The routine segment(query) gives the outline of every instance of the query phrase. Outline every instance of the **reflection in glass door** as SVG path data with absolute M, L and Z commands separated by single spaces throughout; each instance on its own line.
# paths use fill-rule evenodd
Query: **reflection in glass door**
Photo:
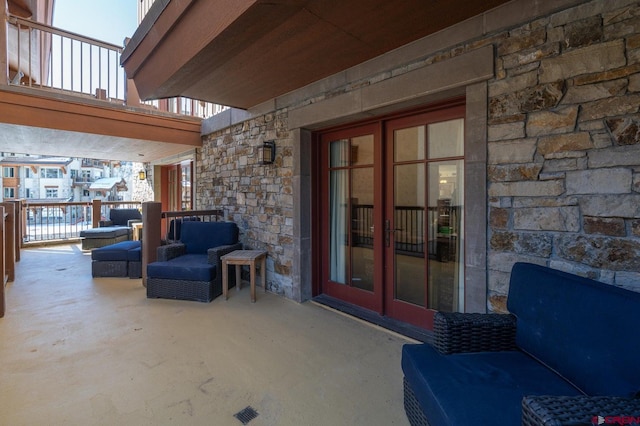
M 387 163 L 388 189 L 385 219 L 388 315 L 427 328 L 431 327 L 433 310 L 450 311 L 463 311 L 463 259 L 462 240 L 463 230 L 464 159 L 464 118 L 449 118 L 446 114 L 438 113 L 400 119 L 389 123 L 386 143 L 390 155 Z
M 181 164 L 180 169 L 180 176 L 181 186 L 180 184 L 181 195 L 180 199 L 182 211 L 193 210 L 192 201 L 192 161 L 190 161 L 185 164 Z

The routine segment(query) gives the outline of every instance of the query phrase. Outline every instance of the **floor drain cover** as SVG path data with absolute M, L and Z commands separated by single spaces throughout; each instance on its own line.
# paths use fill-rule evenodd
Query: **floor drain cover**
M 258 416 L 258 414 L 252 407 L 248 406 L 239 412 L 234 415 L 243 425 L 245 425 Z

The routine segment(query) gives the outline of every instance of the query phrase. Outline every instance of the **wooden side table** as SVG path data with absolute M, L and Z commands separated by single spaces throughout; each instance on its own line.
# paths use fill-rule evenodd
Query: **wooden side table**
M 249 265 L 250 271 L 251 302 L 255 303 L 256 299 L 255 280 L 256 262 L 260 260 L 260 271 L 262 286 L 266 293 L 266 258 L 267 252 L 260 250 L 236 250 L 221 257 L 222 263 L 223 295 L 226 301 L 228 298 L 228 265 L 235 265 L 236 269 L 236 288 L 239 292 L 241 285 L 241 265 Z
M 143 224 L 142 222 L 135 222 L 131 224 L 132 230 L 132 240 L 137 241 L 137 240 L 141 240 Z

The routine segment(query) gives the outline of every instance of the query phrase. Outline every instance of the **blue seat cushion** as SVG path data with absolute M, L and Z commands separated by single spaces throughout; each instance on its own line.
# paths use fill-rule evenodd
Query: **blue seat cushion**
M 123 241 L 114 244 L 93 249 L 91 253 L 92 260 L 109 261 L 121 261 L 125 260 L 130 261 L 140 261 L 141 246 L 140 241 Z
M 139 244 L 138 247 L 136 247 L 132 248 L 127 251 L 127 260 L 130 261 L 141 261 L 141 247 Z
M 405 344 L 402 350 L 402 369 L 407 380 L 411 386 L 430 424 L 462 426 L 467 425 L 521 425 L 521 401 L 524 395 L 580 395 L 579 391 L 566 381 L 528 355 L 520 351 L 484 352 L 443 355 L 427 344 Z
M 89 238 L 114 238 L 128 235 L 130 231 L 129 227 L 114 226 L 112 227 L 92 228 L 84 230 L 80 232 L 80 237 Z
M 152 262 L 147 265 L 147 276 L 151 278 L 157 278 L 178 280 L 201 281 L 213 281 L 216 276 L 216 266 L 207 262 L 207 255 L 193 254 L 186 254 L 167 261 Z
M 238 236 L 239 232 L 236 224 L 232 222 L 210 222 L 186 221 L 182 224 L 180 241 L 185 244 L 186 254 L 206 254 L 208 249 L 225 245 L 234 244 L 238 242 Z

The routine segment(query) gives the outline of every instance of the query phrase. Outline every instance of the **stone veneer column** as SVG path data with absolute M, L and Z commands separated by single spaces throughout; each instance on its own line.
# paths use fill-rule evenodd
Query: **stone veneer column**
M 486 159 L 487 155 L 486 144 L 487 84 L 483 82 L 468 86 L 466 92 L 465 145 L 465 171 L 464 175 L 465 189 L 464 215 L 465 219 L 465 232 L 463 244 L 465 248 L 465 312 L 487 312 L 487 293 L 486 289 L 487 277 L 486 261 L 487 257 L 486 239 L 487 235 L 486 172 Z
M 293 215 L 293 256 L 291 276 L 292 282 L 292 296 L 294 300 L 299 301 L 309 300 L 312 296 L 312 284 L 311 275 L 312 271 L 311 252 L 311 198 L 312 194 L 311 181 L 311 169 L 312 135 L 310 131 L 302 129 L 297 129 L 290 132 L 293 145 L 294 166 L 293 171 L 293 197 L 295 205 Z

